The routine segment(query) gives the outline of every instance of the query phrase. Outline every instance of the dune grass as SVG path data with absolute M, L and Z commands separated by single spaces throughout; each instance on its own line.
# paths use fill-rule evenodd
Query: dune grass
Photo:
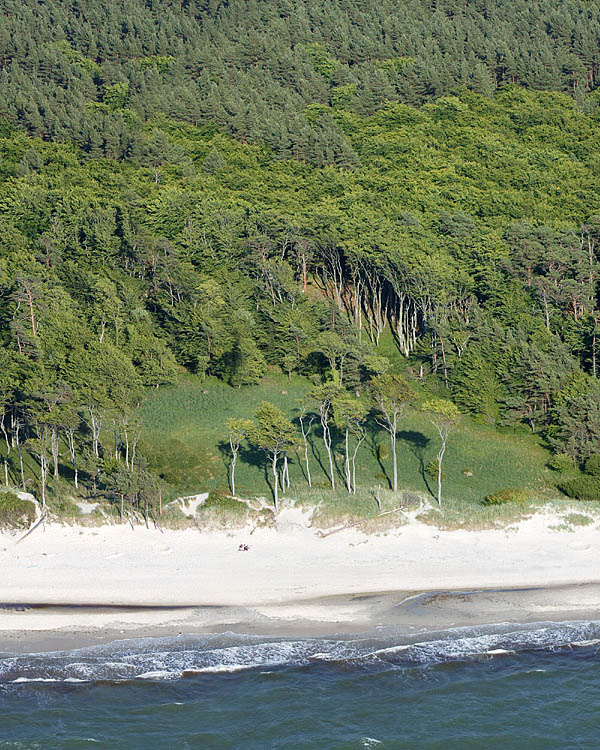
M 298 401 L 312 388 L 309 380 L 272 374 L 259 385 L 240 389 L 190 376 L 175 385 L 159 389 L 150 395 L 142 410 L 142 451 L 155 469 L 160 471 L 178 494 L 191 494 L 214 489 L 225 492 L 229 489 L 230 454 L 227 439 L 226 420 L 231 417 L 250 418 L 263 399 L 275 403 L 292 419 L 296 418 Z M 537 500 L 544 501 L 557 494 L 553 486 L 553 473 L 545 466 L 549 455 L 534 436 L 502 432 L 464 417 L 451 437 L 444 463 L 443 506 L 430 512 L 430 520 L 458 527 L 467 524 L 493 525 L 495 519 L 510 519 L 527 514 Z M 374 494 L 378 489 L 386 507 L 392 507 L 397 498 L 390 491 L 391 462 L 388 436 L 371 420 L 366 440 L 358 453 L 357 468 L 358 494 L 350 497 L 344 490 L 342 443 L 340 436 L 335 443 L 336 469 L 336 492 L 331 492 L 327 470 L 327 462 L 320 429 L 315 421 L 311 432 L 309 457 L 313 488 L 307 488 L 302 451 L 290 456 L 291 489 L 287 492 L 304 504 L 318 506 L 321 519 L 375 516 L 378 510 Z M 426 415 L 414 409 L 403 420 L 398 439 L 399 487 L 433 501 L 434 483 L 425 468 L 436 456 L 439 440 Z M 271 498 L 270 474 L 265 455 L 246 446 L 241 451 L 236 474 L 237 491 L 240 496 Z M 485 496 L 506 487 L 520 487 L 530 491 L 533 502 L 490 508 L 481 504 Z

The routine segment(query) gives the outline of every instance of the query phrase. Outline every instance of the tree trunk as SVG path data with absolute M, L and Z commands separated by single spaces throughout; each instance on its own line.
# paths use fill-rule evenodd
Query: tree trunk
M 233 452 L 231 472 L 231 486 L 232 494 L 234 497 L 236 493 L 235 486 L 235 472 L 237 457 L 237 452 Z
M 324 428 L 323 438 L 326 449 L 328 456 L 329 465 L 330 471 L 330 478 L 331 488 L 335 491 L 335 483 L 334 468 L 331 447 L 331 437 L 329 429 L 327 425 L 324 425 L 323 430 Z
M 356 495 L 356 457 L 360 446 L 366 436 L 366 432 L 362 432 L 364 433 L 357 439 L 357 443 L 354 450 L 352 458 L 352 493 Z
M 449 388 L 448 381 L 448 375 L 446 355 L 444 342 L 442 337 L 438 333 L 438 337 L 440 342 L 442 356 L 443 366 L 444 379 L 445 385 L 447 389 Z
M 307 482 L 309 487 L 312 487 L 311 481 L 311 477 L 309 465 L 308 449 L 307 436 L 307 432 L 305 432 L 304 426 L 303 417 L 299 418 L 303 440 L 304 448 L 304 455 L 306 470 Z M 310 430 L 310 423 L 309 428 Z
M 36 323 L 34 310 L 33 303 L 33 296 L 31 290 L 27 287 L 25 287 L 26 294 L 27 296 L 30 313 L 30 317 L 32 329 L 32 333 L 35 338 L 37 335 Z
M 20 443 L 17 443 L 17 449 L 19 457 L 20 469 L 21 483 L 23 491 L 26 490 L 24 473 L 24 469 L 22 449 Z
M 90 414 L 90 418 L 92 433 L 93 452 L 96 458 L 99 458 L 99 438 L 102 422 L 99 416 L 94 413 L 94 408 L 90 406 L 88 409 Z
M 278 510 L 278 477 L 277 466 L 278 456 L 275 452 L 272 457 L 272 468 L 274 485 L 273 489 L 274 495 L 274 507 L 276 513 Z
M 307 288 L 307 278 L 306 257 L 304 251 L 302 254 L 302 273 L 303 289 L 303 293 L 306 294 Z
M 132 444 L 131 457 L 130 466 L 132 473 L 134 470 L 134 464 L 139 436 L 134 433 L 134 436 L 132 440 Z
M 289 473 L 289 469 L 287 451 L 284 451 L 284 459 L 283 482 L 283 488 L 289 488 L 290 486 Z
M 349 444 L 349 430 L 350 429 L 346 428 L 345 433 L 345 469 L 346 485 L 348 493 L 351 494 L 352 492 L 351 478 L 350 467 Z
M 120 453 L 119 448 L 118 433 L 117 424 L 116 420 L 113 420 L 113 426 L 114 448 L 114 453 L 115 461 L 120 460 Z
M 392 455 L 393 459 L 393 479 L 392 488 L 395 493 L 398 489 L 397 466 L 397 462 L 396 443 L 397 439 L 395 425 L 390 432 L 391 442 Z
M 438 489 L 437 502 L 441 507 L 442 495 L 442 464 L 445 451 L 446 445 L 445 441 L 443 441 L 442 446 L 438 454 Z
M 74 430 L 70 428 L 67 432 L 67 436 L 71 461 L 73 467 L 74 475 L 74 485 L 77 490 L 78 487 L 78 470 L 76 462 L 75 446 L 74 435 Z
M 51 447 L 53 460 L 54 474 L 54 478 L 57 479 L 59 478 L 59 439 L 58 428 L 55 426 L 51 426 Z
M 42 508 L 46 508 L 46 483 L 48 468 L 48 464 L 47 460 L 45 456 L 40 456 L 41 472 L 41 482 Z

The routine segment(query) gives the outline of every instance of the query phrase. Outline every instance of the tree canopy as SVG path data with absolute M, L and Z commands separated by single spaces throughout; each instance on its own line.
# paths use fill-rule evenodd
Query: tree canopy
M 595 2 L 548 2 L 330 2 L 307 0 L 209 2 L 168 0 L 37 4 L 4 0 L 0 53 L 0 425 L 5 441 L 5 473 L 24 484 L 22 452 L 29 446 L 46 477 L 60 475 L 59 458 L 67 451 L 74 481 L 109 493 L 116 463 L 143 470 L 136 413 L 147 389 L 173 382 L 186 371 L 241 387 L 258 382 L 271 368 L 313 378 L 330 466 L 331 428 L 352 431 L 339 405 L 368 392 L 371 384 L 402 376 L 491 425 L 530 429 L 579 463 L 596 450 L 599 307 L 600 177 L 597 77 L 600 6 Z

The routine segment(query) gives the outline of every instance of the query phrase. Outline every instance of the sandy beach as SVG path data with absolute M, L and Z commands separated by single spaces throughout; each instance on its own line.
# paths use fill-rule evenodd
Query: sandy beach
M 3 573 L 0 585 L 0 651 L 65 649 L 130 636 L 228 631 L 298 635 L 358 632 L 393 624 L 411 630 L 491 623 L 600 618 L 600 550 L 597 523 L 567 531 L 553 515 L 541 514 L 508 529 L 480 531 L 443 531 L 414 520 L 392 532 L 369 536 L 357 530 L 344 530 L 322 539 L 299 510 L 289 509 L 281 512 L 277 528 L 240 532 L 165 531 L 120 525 L 93 528 L 50 524 L 17 543 L 20 535 L 0 535 L 0 563 Z M 248 543 L 249 552 L 238 552 L 239 543 Z

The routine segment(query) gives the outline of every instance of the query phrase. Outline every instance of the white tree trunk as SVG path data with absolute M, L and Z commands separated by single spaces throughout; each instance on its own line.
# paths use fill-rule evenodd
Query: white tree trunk
M 67 438 L 68 442 L 71 461 L 73 467 L 74 473 L 74 485 L 77 490 L 78 487 L 78 470 L 76 462 L 75 446 L 74 435 L 74 430 L 70 428 L 67 432 Z
M 349 431 L 348 427 L 345 431 L 345 469 L 346 487 L 349 494 L 353 493 L 352 492 L 351 476 L 350 467 L 349 444 Z
M 278 454 L 274 453 L 272 457 L 272 467 L 274 486 L 273 490 L 274 492 L 274 503 L 275 513 L 278 509 L 278 483 L 279 485 L 277 468 Z
M 234 497 L 236 493 L 235 486 L 235 472 L 237 457 L 237 451 L 233 451 L 232 461 L 231 474 L 231 484 L 232 494 Z
M 356 494 L 356 457 L 361 444 L 366 437 L 366 432 L 362 432 L 364 433 L 357 439 L 357 443 L 354 450 L 352 458 L 352 490 L 353 494 Z
M 93 451 L 97 459 L 99 456 L 99 438 L 102 422 L 99 416 L 95 414 L 94 407 L 90 406 L 88 408 L 90 414 L 90 418 L 92 433 Z
M 308 447 L 306 438 L 304 438 L 304 452 L 306 471 L 308 486 L 312 487 L 310 470 L 309 466 Z
M 391 445 L 393 461 L 393 491 L 397 493 L 398 487 L 397 457 L 396 444 L 397 440 L 395 426 L 390 433 L 391 439 Z
M 282 491 L 290 487 L 289 472 L 289 467 L 288 462 L 287 451 L 284 452 L 283 472 Z
M 312 422 L 312 418 L 309 424 L 308 430 L 305 431 L 303 418 L 301 415 L 299 418 L 303 440 L 304 450 L 304 457 L 306 469 L 306 474 L 308 486 L 312 487 L 310 470 L 309 465 L 308 447 L 307 436 Z
M 48 469 L 48 462 L 46 456 L 42 455 L 40 456 L 41 474 L 41 490 L 42 508 L 46 508 L 46 485 Z
M 54 478 L 57 479 L 59 478 L 59 435 L 58 428 L 54 424 L 51 428 L 51 448 L 53 460 L 54 472 Z
M 446 447 L 446 442 L 447 441 L 443 440 L 441 449 L 438 454 L 438 494 L 437 499 L 438 503 L 441 507 L 442 495 L 442 464 L 445 451 Z
M 329 429 L 327 424 L 323 424 L 323 438 L 326 449 L 328 456 L 329 465 L 330 469 L 330 478 L 331 488 L 335 491 L 335 481 L 333 460 L 331 446 L 331 437 Z

